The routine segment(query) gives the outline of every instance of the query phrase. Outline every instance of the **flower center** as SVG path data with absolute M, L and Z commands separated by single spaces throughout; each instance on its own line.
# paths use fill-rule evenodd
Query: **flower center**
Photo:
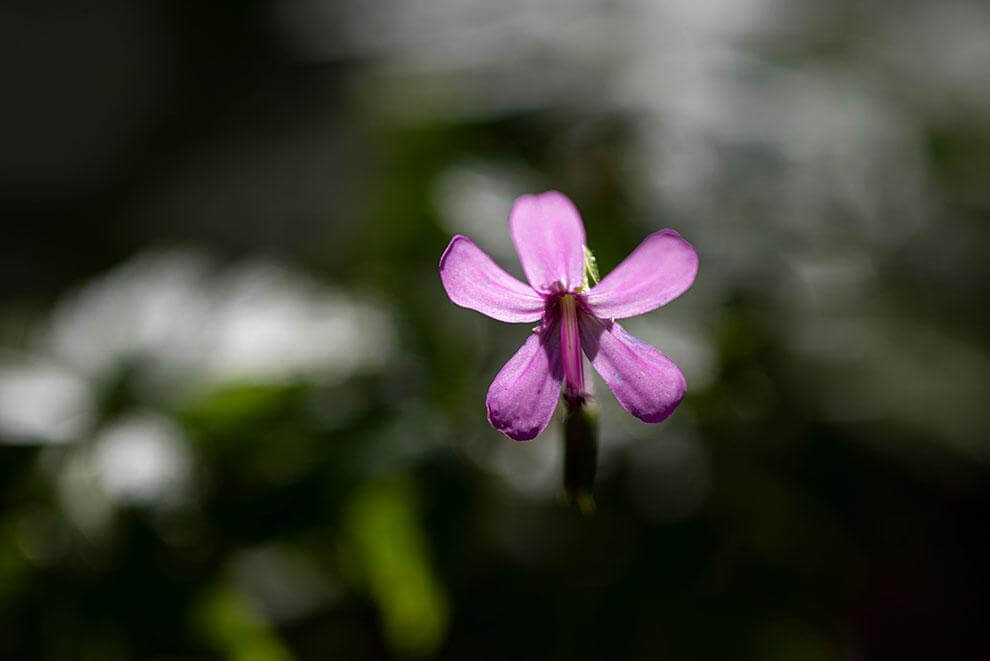
M 584 373 L 578 324 L 578 316 L 577 303 L 574 296 L 570 294 L 564 294 L 560 299 L 561 321 L 561 344 L 564 379 L 564 395 L 570 399 L 577 399 L 585 395 L 584 384 Z

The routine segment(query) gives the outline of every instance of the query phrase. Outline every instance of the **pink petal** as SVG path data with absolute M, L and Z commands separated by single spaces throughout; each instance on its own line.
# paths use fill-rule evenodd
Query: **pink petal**
M 698 257 L 693 247 L 674 230 L 666 229 L 649 236 L 621 263 L 586 294 L 586 302 L 591 312 L 601 318 L 624 318 L 645 313 L 663 305 L 677 297 L 689 288 L 694 281 L 698 268 Z
M 496 376 L 488 391 L 487 400 L 488 419 L 491 425 L 514 440 L 529 440 L 541 433 L 549 423 L 559 399 L 562 376 L 560 357 L 559 332 L 555 325 L 538 334 L 534 332 L 511 359 L 507 362 Z
M 475 310 L 498 320 L 508 322 L 532 322 L 542 318 L 545 303 L 542 297 L 530 287 L 511 276 L 503 270 L 471 240 L 464 236 L 458 235 L 453 237 L 441 258 L 439 267 L 442 283 L 451 301 L 460 306 Z
M 551 191 L 536 195 L 524 195 L 516 200 L 510 212 L 510 233 L 527 278 L 535 290 L 549 292 L 555 283 L 560 283 L 564 290 L 571 291 L 580 286 L 583 280 L 585 232 L 579 213 L 571 201 L 560 192 Z
M 591 363 L 612 391 L 621 405 L 633 415 L 646 422 L 657 423 L 668 417 L 679 404 L 685 393 L 686 385 L 683 375 L 675 364 L 657 349 L 629 334 L 617 323 L 582 315 L 580 327 L 582 346 Z

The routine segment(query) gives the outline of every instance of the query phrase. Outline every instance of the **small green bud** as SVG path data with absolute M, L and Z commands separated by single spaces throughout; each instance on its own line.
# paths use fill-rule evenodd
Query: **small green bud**
M 586 246 L 582 246 L 584 255 L 584 272 L 582 289 L 586 290 L 599 282 L 599 273 L 596 259 L 592 251 Z

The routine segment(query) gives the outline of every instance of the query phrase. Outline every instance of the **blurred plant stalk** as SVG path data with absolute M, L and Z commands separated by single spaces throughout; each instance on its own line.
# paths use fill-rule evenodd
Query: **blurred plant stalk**
M 563 422 L 564 430 L 564 494 L 569 502 L 576 505 L 583 514 L 589 516 L 595 513 L 595 503 L 593 493 L 594 482 L 597 466 L 599 406 L 590 395 L 564 396 L 566 410 Z

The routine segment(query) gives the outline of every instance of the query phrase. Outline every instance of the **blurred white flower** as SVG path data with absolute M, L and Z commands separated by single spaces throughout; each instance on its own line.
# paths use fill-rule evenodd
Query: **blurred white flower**
M 142 412 L 124 417 L 102 430 L 91 449 L 91 460 L 96 480 L 108 498 L 118 503 L 151 504 L 165 504 L 181 502 L 186 495 L 192 462 L 186 440 L 180 429 L 169 419 L 151 412 Z
M 59 360 L 94 379 L 106 378 L 127 361 L 136 361 L 149 380 L 172 389 L 195 383 L 215 384 L 237 380 L 281 381 L 300 378 L 335 382 L 361 370 L 379 368 L 390 358 L 392 345 L 390 321 L 381 306 L 311 280 L 278 263 L 258 259 L 221 270 L 200 254 L 175 251 L 140 255 L 64 299 L 55 310 L 44 348 Z
M 32 360 L 21 364 L 0 366 L 0 437 L 10 442 L 41 443 L 63 443 L 76 439 L 90 424 L 94 411 L 93 394 L 85 380 L 76 374 L 55 364 Z
M 316 282 L 281 264 L 257 259 L 224 270 L 198 253 L 174 251 L 144 253 L 64 297 L 57 305 L 47 328 L 37 338 L 35 355 L 0 365 L 0 441 L 27 443 L 68 443 L 90 439 L 62 454 L 48 454 L 47 466 L 56 475 L 62 507 L 78 529 L 95 539 L 108 531 L 115 507 L 128 504 L 156 507 L 179 505 L 193 495 L 192 457 L 183 431 L 163 413 L 155 410 L 127 411 L 108 422 L 98 420 L 97 395 L 125 367 L 131 367 L 145 406 L 164 403 L 193 391 L 236 381 L 275 383 L 291 380 L 338 382 L 355 373 L 383 368 L 392 355 L 392 324 L 381 305 Z

